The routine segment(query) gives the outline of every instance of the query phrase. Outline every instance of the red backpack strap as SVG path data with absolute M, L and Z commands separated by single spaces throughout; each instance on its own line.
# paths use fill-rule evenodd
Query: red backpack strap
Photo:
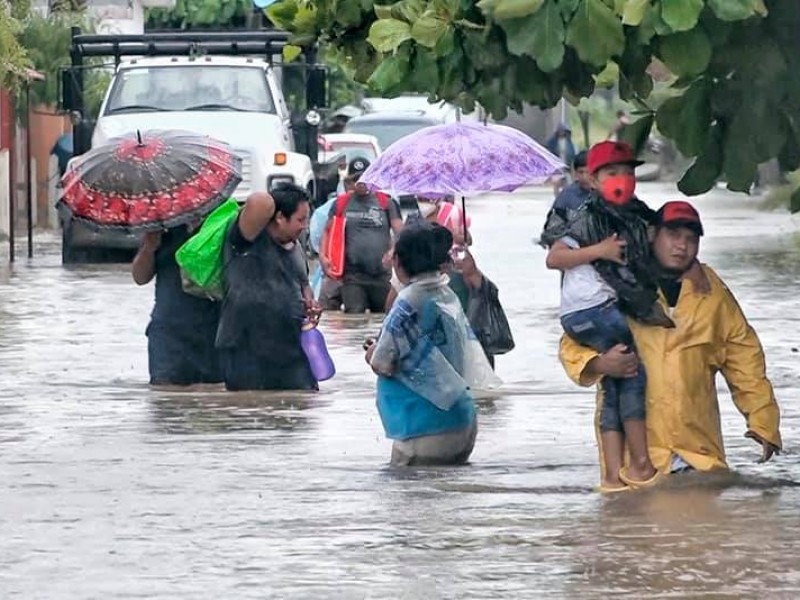
M 377 199 L 382 210 L 389 210 L 389 205 L 391 201 L 391 197 L 383 192 L 375 192 L 376 199 Z
M 335 204 L 335 215 L 339 217 L 343 216 L 349 202 L 352 196 L 353 191 L 340 194 L 337 198 Z

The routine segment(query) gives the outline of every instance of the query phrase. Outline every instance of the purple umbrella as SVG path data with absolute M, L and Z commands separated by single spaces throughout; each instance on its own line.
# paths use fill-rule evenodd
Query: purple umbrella
M 370 166 L 360 179 L 371 188 L 413 194 L 425 197 L 436 198 L 494 191 L 512 191 L 524 185 L 544 183 L 548 178 L 564 169 L 565 165 L 545 148 L 523 133 L 510 127 L 469 122 L 458 122 L 451 124 L 427 127 L 403 138 L 390 146 Z

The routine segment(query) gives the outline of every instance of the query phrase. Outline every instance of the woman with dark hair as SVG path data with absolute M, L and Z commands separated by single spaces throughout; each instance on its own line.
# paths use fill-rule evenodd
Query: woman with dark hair
M 310 203 L 306 190 L 293 185 L 285 184 L 275 188 L 272 193 L 258 192 L 251 194 L 230 230 L 223 250 L 225 291 L 216 343 L 219 349 L 226 388 L 230 390 L 317 390 L 318 386 L 302 348 L 300 338 L 302 325 L 306 318 L 319 318 L 309 298 L 307 271 L 298 256 L 298 240 L 308 226 Z
M 426 223 L 411 224 L 402 230 L 395 243 L 393 264 L 396 274 L 404 286 L 386 318 L 377 342 L 367 342 L 366 359 L 378 376 L 377 405 L 387 437 L 394 440 L 391 462 L 395 465 L 430 464 L 461 464 L 466 462 L 474 446 L 477 430 L 476 410 L 471 390 L 475 384 L 493 380 L 492 371 L 471 329 L 457 297 L 441 277 L 440 268 L 452 245 L 452 235 L 446 228 Z

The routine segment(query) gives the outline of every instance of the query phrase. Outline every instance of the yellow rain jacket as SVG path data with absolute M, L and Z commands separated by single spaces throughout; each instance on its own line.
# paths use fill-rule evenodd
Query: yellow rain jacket
M 678 301 L 671 315 L 676 324 L 675 329 L 645 326 L 631 320 L 630 324 L 638 352 L 647 373 L 646 404 L 646 419 L 649 454 L 654 467 L 668 473 L 673 454 L 677 454 L 694 468 L 703 471 L 727 468 L 721 430 L 715 375 L 721 372 L 730 388 L 735 405 L 745 418 L 748 430 L 780 448 L 779 411 L 771 384 L 766 376 L 764 354 L 758 337 L 746 319 L 733 295 L 712 269 L 702 265 L 711 285 L 710 293 L 696 293 L 690 281 L 684 280 Z M 599 353 L 578 344 L 565 335 L 561 339 L 560 358 L 568 376 L 579 385 L 588 386 L 598 382 L 584 374 L 585 367 Z M 666 306 L 663 294 L 659 300 Z M 598 408 L 601 398 L 598 390 Z

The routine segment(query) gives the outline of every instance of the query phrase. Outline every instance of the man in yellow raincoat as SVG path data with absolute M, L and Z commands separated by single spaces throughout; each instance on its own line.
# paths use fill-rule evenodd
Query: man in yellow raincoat
M 704 471 L 727 468 L 722 437 L 715 377 L 721 371 L 731 391 L 734 403 L 746 420 L 747 436 L 762 445 L 762 462 L 780 452 L 779 410 L 771 384 L 766 376 L 765 357 L 758 337 L 746 319 L 733 295 L 716 273 L 706 265 L 701 265 L 707 280 L 706 289 L 698 289 L 683 276 L 695 262 L 703 232 L 699 214 L 688 202 L 667 202 L 658 212 L 658 224 L 652 250 L 664 274 L 660 282 L 660 299 L 677 325 L 674 329 L 645 326 L 630 320 L 637 351 L 647 374 L 646 401 L 646 424 L 649 455 L 654 466 L 663 473 L 693 469 Z M 568 376 L 581 386 L 595 385 L 603 376 L 628 377 L 635 375 L 637 360 L 620 345 L 603 354 L 579 345 L 565 335 L 561 340 L 560 357 Z M 598 434 L 601 456 L 604 450 Z

